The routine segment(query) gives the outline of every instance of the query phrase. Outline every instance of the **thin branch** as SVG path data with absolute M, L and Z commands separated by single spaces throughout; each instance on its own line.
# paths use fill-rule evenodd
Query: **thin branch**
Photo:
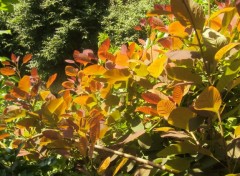
M 118 151 L 113 150 L 103 146 L 97 145 L 95 145 L 96 150 L 97 149 L 106 151 L 120 156 L 130 159 L 135 160 L 137 162 L 151 166 L 159 169 L 165 171 L 172 173 L 176 173 L 177 172 L 171 169 L 169 169 L 162 165 L 154 163 L 154 162 L 141 158 L 125 153 Z

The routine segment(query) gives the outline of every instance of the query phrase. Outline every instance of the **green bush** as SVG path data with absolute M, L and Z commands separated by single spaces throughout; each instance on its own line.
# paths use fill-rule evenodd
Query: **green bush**
M 158 0 L 112 0 L 111 2 L 110 0 L 110 5 L 108 11 L 109 14 L 103 18 L 102 23 L 101 21 L 103 28 L 103 32 L 107 34 L 110 38 L 113 45 L 118 46 L 129 41 L 137 41 L 138 38 L 142 38 L 146 39 L 147 35 L 146 31 L 137 31 L 133 28 L 138 25 L 141 19 L 145 17 L 146 12 L 152 9 L 154 4 L 159 3 L 164 4 L 170 1 L 168 0 L 162 0 L 164 1 Z
M 0 45 L 0 55 L 9 55 L 13 50 L 15 54 L 24 55 L 28 52 L 32 53 L 35 58 L 31 64 L 40 68 L 44 72 L 51 70 L 62 64 L 63 64 L 64 59 L 71 57 L 73 50 L 77 49 L 81 50 L 90 47 L 97 50 L 97 37 L 100 27 L 100 23 L 103 14 L 108 5 L 108 2 L 104 0 L 84 0 L 80 1 L 68 0 L 64 1 L 52 0 L 37 1 L 28 0 L 24 1 L 19 1 L 19 3 L 14 6 L 15 9 L 13 13 L 3 13 L 0 18 L 3 24 L 12 31 L 13 35 L 11 36 L 1 36 L 0 40 L 2 41 Z

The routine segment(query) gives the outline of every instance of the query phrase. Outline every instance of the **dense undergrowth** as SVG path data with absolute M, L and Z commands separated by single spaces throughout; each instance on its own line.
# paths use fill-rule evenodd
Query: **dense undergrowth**
M 149 33 L 147 40 L 140 39 L 139 43 L 129 42 L 113 53 L 111 49 L 110 39 L 106 39 L 100 46 L 96 54 L 90 48 L 82 51 L 74 50 L 73 59 L 65 60 L 68 65 L 64 68 L 67 80 L 62 83 L 63 89 L 56 95 L 52 94 L 49 90 L 58 74 L 51 75 L 46 83 L 41 80 L 36 68 L 32 68 L 29 75 L 22 72 L 32 57 L 31 53 L 21 57 L 12 54 L 10 59 L 2 58 L 1 62 L 3 66 L 0 70 L 1 76 L 1 94 L 5 94 L 1 102 L 2 109 L 0 130 L 1 148 L 0 174 L 5 175 L 132 175 L 235 175 L 240 172 L 239 151 L 240 124 L 239 115 L 239 73 L 240 69 L 239 48 L 239 14 L 240 10 L 239 2 L 233 3 L 218 3 L 219 10 L 213 13 L 207 18 L 201 6 L 191 0 L 171 0 L 170 5 L 155 5 L 155 9 L 147 14 L 147 18 L 135 29 L 148 29 Z M 168 20 L 169 24 L 165 25 L 162 20 L 163 16 Z

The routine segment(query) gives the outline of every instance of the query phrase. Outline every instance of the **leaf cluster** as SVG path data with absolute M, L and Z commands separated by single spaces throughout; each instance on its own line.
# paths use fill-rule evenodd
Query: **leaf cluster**
M 10 90 L 4 97 L 8 104 L 1 115 L 0 137 L 3 149 L 19 149 L 17 156 L 33 162 L 41 161 L 53 156 L 65 158 L 69 162 L 73 161 L 75 165 L 71 168 L 74 173 L 106 175 L 128 174 L 133 175 L 162 175 L 166 174 L 193 175 L 203 174 L 236 175 L 240 172 L 239 153 L 240 122 L 239 117 L 239 36 L 239 3 L 218 3 L 220 9 L 207 18 L 201 6 L 192 0 L 171 0 L 169 5 L 156 5 L 154 10 L 147 13 L 147 17 L 138 29 L 148 28 L 150 33 L 149 38 L 135 42 L 129 42 L 113 53 L 109 37 L 101 43 L 97 53 L 90 49 L 78 50 L 73 51 L 72 59 L 65 59 L 67 65 L 64 70 L 67 78 L 62 84 L 63 88 L 57 95 L 53 95 L 49 89 L 53 84 L 58 75 L 53 73 L 45 84 L 40 78 L 36 68 L 31 68 L 30 75 L 21 74 L 20 67 L 28 63 L 31 59 L 31 55 L 26 55 L 22 58 L 12 55 L 10 60 L 1 62 L 3 66 L 0 70 L 1 75 L 10 77 L 16 75 L 20 78 L 17 84 L 8 84 Z M 162 15 L 168 19 L 169 24 L 165 24 L 161 19 Z

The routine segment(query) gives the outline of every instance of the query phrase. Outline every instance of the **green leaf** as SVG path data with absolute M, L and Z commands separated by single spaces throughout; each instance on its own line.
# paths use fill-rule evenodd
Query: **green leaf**
M 11 30 L 0 30 L 0 35 L 7 34 L 11 34 Z
M 203 10 L 201 6 L 193 1 L 194 0 L 171 0 L 171 3 L 172 11 L 175 16 L 180 22 L 183 26 L 187 26 L 191 25 L 194 28 L 200 30 L 202 30 L 205 22 L 205 15 Z
M 189 130 L 189 120 L 195 117 L 197 115 L 188 108 L 183 107 L 179 107 L 175 109 L 170 113 L 170 114 L 168 118 L 168 123 L 174 126 L 182 129 Z
M 165 148 L 158 153 L 157 154 L 158 157 L 167 157 L 171 155 L 188 154 L 186 153 L 191 154 L 196 154 L 198 149 L 196 145 L 193 144 L 186 141 L 183 142 L 171 145 Z
M 202 83 L 202 79 L 199 75 L 192 73 L 192 70 L 188 68 L 180 67 L 167 67 L 166 69 L 169 77 L 173 79 L 173 80 L 180 81 L 188 81 L 193 82 L 197 84 L 201 84 Z
M 217 89 L 221 92 L 224 88 L 229 86 L 232 81 L 236 78 L 240 70 L 240 59 L 236 59 L 231 62 L 230 66 L 226 67 L 226 69 L 224 73 L 219 80 L 216 87 L 217 87 Z
M 168 160 L 165 164 L 164 166 L 165 166 L 167 170 L 171 170 L 178 173 L 183 171 L 189 168 L 192 161 L 192 159 L 190 158 L 182 158 L 178 157 L 178 158 L 172 160 Z
M 150 148 L 153 141 L 152 141 L 151 137 L 148 133 L 144 133 L 146 134 L 142 135 L 138 138 L 138 142 L 139 146 L 140 146 L 145 149 L 149 149 Z

